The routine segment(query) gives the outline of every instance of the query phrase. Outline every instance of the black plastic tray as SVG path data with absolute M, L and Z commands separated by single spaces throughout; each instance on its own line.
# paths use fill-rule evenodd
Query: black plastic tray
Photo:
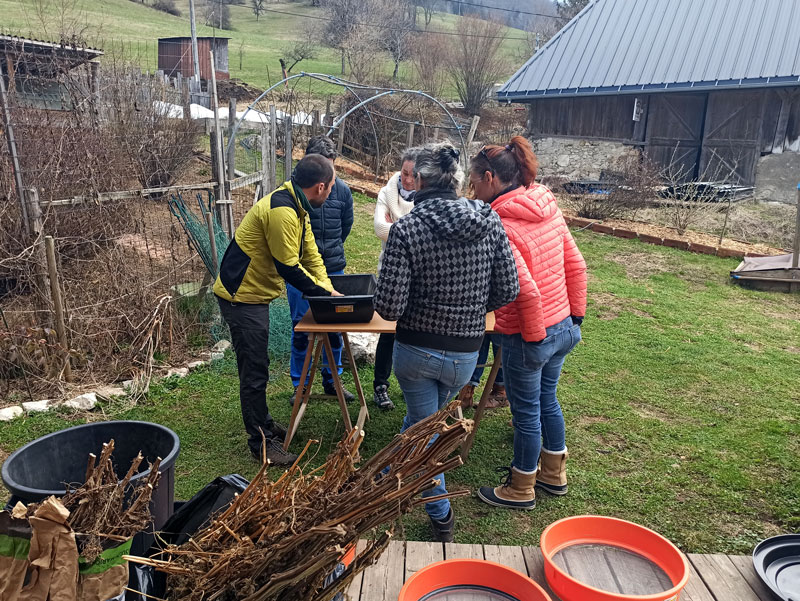
M 374 297 L 377 284 L 377 280 L 373 274 L 330 275 L 333 288 L 345 296 L 340 297 L 324 296 L 303 296 L 308 300 L 313 317 L 317 323 L 368 323 L 374 315 Z
M 753 559 L 755 570 L 766 585 L 781 599 L 785 601 L 800 601 L 800 534 L 790 534 L 772 537 L 763 541 L 756 546 L 753 552 Z

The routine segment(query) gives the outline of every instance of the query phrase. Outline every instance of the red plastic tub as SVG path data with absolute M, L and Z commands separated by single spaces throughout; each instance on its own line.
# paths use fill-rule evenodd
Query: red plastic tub
M 523 601 L 551 601 L 551 599 L 535 581 L 511 568 L 490 561 L 470 559 L 453 559 L 434 563 L 417 572 L 407 580 L 400 593 L 398 601 L 424 601 L 430 599 L 444 599 L 448 592 L 455 593 L 461 591 L 478 591 L 486 593 L 487 598 Z

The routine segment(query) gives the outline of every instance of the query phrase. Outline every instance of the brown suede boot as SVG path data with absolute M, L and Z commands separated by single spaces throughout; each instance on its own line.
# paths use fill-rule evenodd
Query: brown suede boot
M 536 486 L 544 491 L 553 495 L 562 496 L 567 494 L 566 461 L 568 454 L 566 448 L 563 452 L 555 453 L 542 449 L 540 454 L 539 469 L 537 473 Z
M 499 487 L 481 487 L 478 492 L 478 497 L 483 501 L 492 506 L 517 509 L 533 509 L 535 505 L 535 492 L 536 472 L 529 474 L 522 473 L 515 468 L 498 468 L 498 470 L 506 470 L 508 474 L 504 482 Z
M 504 386 L 495 384 L 493 386 L 486 404 L 485 409 L 491 409 L 506 407 L 509 405 Z
M 459 391 L 458 399 L 461 403 L 461 409 L 468 409 L 473 407 L 473 403 L 474 397 L 475 386 L 467 384 Z

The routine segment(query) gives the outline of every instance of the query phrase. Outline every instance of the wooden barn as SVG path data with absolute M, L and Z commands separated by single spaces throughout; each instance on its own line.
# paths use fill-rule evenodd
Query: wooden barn
M 529 105 L 529 132 L 532 138 L 573 138 L 608 141 L 641 148 L 664 169 L 683 174 L 683 180 L 707 179 L 724 174 L 730 182 L 748 186 L 755 185 L 757 164 L 763 155 L 800 151 L 800 2 L 794 0 L 593 0 L 521 68 L 498 92 L 498 100 Z
M 193 77 L 194 71 L 191 37 L 158 38 L 158 69 L 170 77 L 176 77 L 179 73 L 184 77 Z M 216 79 L 229 79 L 228 37 L 197 37 L 200 79 L 207 81 L 211 79 L 211 65 L 210 50 L 214 52 Z

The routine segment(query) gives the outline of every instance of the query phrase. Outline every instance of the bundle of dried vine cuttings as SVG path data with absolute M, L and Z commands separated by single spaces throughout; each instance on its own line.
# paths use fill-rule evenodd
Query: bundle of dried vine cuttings
M 162 458 L 158 458 L 149 466 L 150 472 L 147 477 L 132 485 L 131 480 L 138 472 L 144 458 L 139 452 L 122 480 L 116 474 L 112 459 L 115 444 L 113 439 L 104 444 L 99 458 L 94 454 L 89 455 L 84 485 L 70 490 L 60 501 L 70 513 L 67 522 L 75 533 L 79 551 L 82 557 L 91 563 L 107 548 L 128 540 L 135 534 L 147 528 L 151 523 L 150 500 L 160 477 L 159 466 Z M 27 516 L 33 515 L 39 505 L 28 505 Z
M 178 547 L 170 546 L 155 558 L 126 557 L 131 561 L 149 565 L 168 574 L 169 599 L 197 601 L 327 601 L 347 587 L 353 577 L 375 560 L 388 545 L 391 529 L 372 539 L 336 582 L 325 585 L 326 577 L 332 573 L 348 548 L 383 525 L 391 524 L 415 506 L 439 497 L 420 498 L 420 493 L 433 486 L 437 475 L 461 465 L 460 457 L 452 455 L 472 430 L 473 421 L 457 418 L 457 401 L 395 437 L 390 444 L 357 469 L 354 464 L 364 433 L 355 429 L 341 441 L 322 467 L 304 473 L 300 463 L 313 441 L 309 442 L 297 462 L 273 483 L 267 476 L 268 465 L 264 465 L 245 491 L 188 542 Z

